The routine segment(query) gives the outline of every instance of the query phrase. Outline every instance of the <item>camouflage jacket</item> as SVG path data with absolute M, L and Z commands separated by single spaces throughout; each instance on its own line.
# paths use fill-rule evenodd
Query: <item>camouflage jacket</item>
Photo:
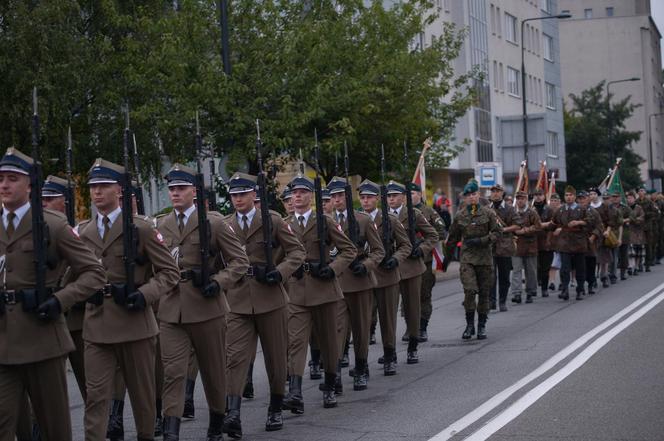
M 496 239 L 501 232 L 502 228 L 499 223 L 497 216 L 491 208 L 481 206 L 466 206 L 458 212 L 454 219 L 449 232 L 446 249 L 462 240 L 461 253 L 461 263 L 477 265 L 493 265 L 493 260 L 491 250 L 491 245 Z M 475 238 L 480 238 L 480 244 L 476 246 L 468 246 L 466 240 Z

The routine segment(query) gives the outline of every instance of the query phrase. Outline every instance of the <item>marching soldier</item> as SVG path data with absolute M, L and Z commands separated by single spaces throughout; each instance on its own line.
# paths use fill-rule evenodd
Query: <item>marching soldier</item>
M 645 214 L 642 207 L 638 204 L 636 202 L 638 196 L 635 192 L 631 191 L 627 193 L 627 202 L 632 211 L 629 225 L 628 226 L 630 240 L 634 255 L 634 265 L 632 268 L 632 275 L 636 275 L 643 271 L 643 248 L 645 241 L 645 235 L 643 229 L 643 225 L 645 221 Z
M 604 229 L 600 214 L 590 203 L 589 192 L 580 191 L 577 196 L 577 201 L 581 208 L 587 210 L 588 216 L 587 235 L 587 251 L 584 258 L 585 266 L 585 277 L 588 287 L 588 295 L 595 295 L 594 289 L 596 286 L 596 278 L 595 274 L 596 268 L 596 257 L 599 243 L 604 238 L 603 233 Z
M 427 327 L 432 314 L 432 290 L 436 281 L 432 266 L 433 254 L 428 253 L 424 255 L 424 261 L 426 269 L 422 276 L 422 283 L 420 299 L 421 305 L 421 312 L 419 336 L 418 337 L 420 342 L 425 342 L 428 340 Z M 414 207 L 421 211 L 425 218 L 436 231 L 438 235 L 439 240 L 444 240 L 446 233 L 445 224 L 440 216 L 432 207 L 428 206 L 423 198 L 421 186 L 411 182 L 411 193 Z
M 333 215 L 334 213 L 334 205 L 332 201 L 330 192 L 329 188 L 323 188 L 322 191 L 323 205 L 323 209 L 326 215 Z
M 40 293 L 35 289 L 35 276 L 32 212 L 30 200 L 30 174 L 35 172 L 33 159 L 10 147 L 0 161 L 0 188 L 2 192 L 2 204 L 0 236 L 0 270 L 3 276 L 3 285 L 0 294 L 0 326 L 3 330 L 0 336 L 0 440 L 7 441 L 14 440 L 20 406 L 26 391 L 32 403 L 36 419 L 45 440 L 66 440 L 72 437 L 66 377 L 66 354 L 76 350 L 63 315 L 76 303 L 85 300 L 91 292 L 102 287 L 105 279 L 103 269 L 95 257 L 68 224 L 64 215 L 55 211 L 44 210 L 43 218 L 49 233 L 47 260 L 51 262 L 45 275 L 46 292 Z M 57 290 L 64 266 L 55 263 L 65 261 L 72 276 L 72 282 Z
M 541 291 L 542 297 L 548 297 L 549 272 L 553 259 L 554 253 L 550 244 L 547 240 L 548 233 L 555 228 L 552 221 L 553 215 L 553 210 L 546 202 L 546 196 L 543 189 L 539 188 L 535 190 L 533 207 L 537 213 L 540 219 L 541 230 L 537 232 L 538 252 L 538 260 L 537 264 L 538 272 L 538 281 Z
M 344 312 L 344 330 L 340 335 L 340 350 L 346 342 L 346 329 L 350 320 L 350 326 L 352 330 L 355 358 L 354 381 L 353 388 L 357 391 L 366 389 L 368 385 L 369 371 L 367 362 L 373 298 L 373 289 L 376 284 L 375 270 L 384 258 L 385 254 L 381 240 L 375 225 L 370 216 L 347 206 L 346 199 L 346 178 L 334 177 L 328 185 L 334 208 L 336 219 L 346 235 L 351 238 L 349 218 L 349 210 L 352 210 L 358 226 L 359 242 L 355 244 L 358 249 L 358 256 L 352 263 L 349 268 L 340 275 L 338 279 L 344 296 L 344 301 L 341 305 Z
M 659 211 L 654 203 L 650 199 L 645 188 L 642 187 L 638 189 L 639 198 L 637 202 L 641 207 L 645 214 L 645 221 L 643 225 L 643 228 L 645 236 L 645 272 L 650 272 L 650 268 L 654 263 L 655 259 L 657 232 L 657 224 L 659 215 Z
M 494 273 L 491 294 L 491 300 L 490 305 L 491 309 L 496 309 L 496 287 L 498 290 L 498 301 L 500 312 L 507 312 L 506 300 L 510 285 L 510 272 L 512 268 L 512 258 L 515 254 L 516 250 L 516 243 L 514 233 L 519 227 L 514 224 L 515 211 L 512 205 L 507 204 L 504 200 L 504 189 L 499 183 L 491 187 L 490 199 L 491 203 L 490 207 L 494 210 L 498 221 L 502 227 L 502 231 L 497 236 L 492 249 Z
M 598 261 L 600 268 L 600 279 L 604 288 L 608 287 L 609 283 L 614 284 L 618 281 L 615 272 L 615 251 L 618 246 L 618 240 L 622 227 L 623 221 L 619 211 L 613 204 L 611 200 L 611 196 L 608 192 L 603 195 L 603 203 L 597 210 L 601 216 L 603 225 L 605 229 L 603 234 L 604 238 L 599 244 L 598 257 Z
M 250 265 L 247 275 L 241 282 L 228 289 L 227 294 L 230 310 L 227 322 L 228 379 L 228 412 L 224 420 L 224 432 L 233 438 L 242 437 L 242 430 L 240 417 L 241 395 L 245 382 L 246 374 L 256 350 L 257 337 L 261 341 L 270 388 L 270 401 L 266 426 L 267 431 L 279 430 L 283 427 L 282 410 L 284 391 L 284 381 L 287 375 L 288 325 L 287 294 L 282 284 L 304 263 L 305 252 L 290 226 L 275 212 L 270 212 L 272 242 L 275 254 L 283 257 L 273 262 L 267 262 L 263 233 L 265 224 L 260 212 L 250 204 L 256 194 L 256 177 L 237 172 L 229 181 L 229 192 L 236 212 L 226 217 L 226 221 L 232 226 L 248 256 Z
M 501 231 L 501 227 L 493 210 L 479 204 L 479 193 L 477 183 L 473 180 L 464 187 L 464 208 L 458 211 L 452 223 L 446 243 L 446 257 L 451 255 L 451 251 L 457 242 L 462 241 L 460 265 L 460 276 L 464 289 L 464 305 L 466 313 L 466 328 L 462 335 L 462 339 L 470 339 L 475 333 L 474 317 L 477 310 L 478 318 L 477 339 L 486 339 L 486 322 L 488 318 L 489 306 L 489 293 L 493 277 L 491 245 Z
M 409 339 L 408 343 L 407 364 L 414 364 L 419 362 L 417 351 L 419 339 L 419 322 L 421 313 L 420 296 L 422 279 L 422 275 L 426 270 L 424 262 L 424 256 L 431 253 L 433 248 L 438 240 L 438 235 L 419 210 L 413 207 L 415 220 L 415 230 L 412 234 L 421 237 L 421 242 L 413 246 L 410 256 L 398 266 L 401 277 L 400 286 Z M 405 197 L 406 187 L 398 182 L 390 181 L 387 186 L 387 198 L 390 211 L 397 216 L 409 235 L 408 209 L 405 205 Z
M 294 208 L 292 202 L 292 193 L 290 188 L 289 187 L 285 187 L 280 196 L 280 198 L 284 206 L 287 216 L 287 217 L 292 215 L 294 211 Z
M 623 204 L 620 192 L 615 192 L 611 197 L 613 206 L 616 208 L 620 215 L 622 220 L 622 225 L 620 229 L 619 245 L 617 249 L 617 267 L 620 271 L 620 280 L 626 280 L 626 273 L 629 266 L 629 249 L 631 241 L 629 225 L 632 218 L 632 211 L 627 204 Z
M 226 368 L 225 321 L 226 300 L 222 291 L 231 289 L 238 285 L 247 271 L 248 261 L 245 253 L 233 230 L 226 225 L 221 216 L 211 215 L 207 217 L 209 231 L 210 251 L 208 262 L 209 280 L 201 280 L 201 238 L 199 232 L 199 214 L 194 203 L 196 172 L 192 169 L 175 163 L 165 177 L 168 183 L 169 194 L 174 210 L 170 213 L 158 218 L 158 228 L 164 235 L 164 241 L 177 264 L 179 283 L 162 297 L 159 307 L 162 358 L 164 366 L 164 387 L 163 396 L 164 412 L 163 435 L 165 441 L 175 441 L 179 439 L 180 419 L 184 409 L 185 384 L 192 347 L 195 352 L 208 404 L 210 414 L 207 441 L 221 440 L 226 388 L 225 373 Z M 224 263 L 222 270 L 221 258 Z
M 534 209 L 528 206 L 528 194 L 523 191 L 519 191 L 515 194 L 516 200 L 516 208 L 514 218 L 514 225 L 518 227 L 514 232 L 516 239 L 516 252 L 512 259 L 512 276 L 511 283 L 513 296 L 512 302 L 521 304 L 522 280 L 522 271 L 525 275 L 526 285 L 526 303 L 532 303 L 532 298 L 536 296 L 537 292 L 537 234 L 541 229 L 541 225 L 539 217 Z
M 356 248 L 330 216 L 323 215 L 327 237 L 317 237 L 317 217 L 311 208 L 314 185 L 310 179 L 298 174 L 290 183 L 295 211 L 289 221 L 291 228 L 305 248 L 307 256 L 305 262 L 288 281 L 288 293 L 290 298 L 288 328 L 289 384 L 289 392 L 284 401 L 283 408 L 300 415 L 305 411 L 302 395 L 302 380 L 311 328 L 315 328 L 324 361 L 325 380 L 321 387 L 323 391 L 323 403 L 325 408 L 336 407 L 337 403 L 334 389 L 337 364 L 339 357 L 337 334 L 340 330 L 336 319 L 339 306 L 338 302 L 343 299 L 343 294 L 336 278 L 345 271 L 357 255 Z M 319 245 L 324 244 L 324 255 L 329 259 L 330 250 L 336 248 L 337 253 L 334 261 L 320 262 L 320 254 Z
M 124 262 L 125 251 L 123 243 L 123 215 L 119 201 L 122 195 L 119 183 L 125 176 L 125 168 L 99 158 L 90 168 L 88 181 L 92 201 L 98 213 L 93 219 L 80 223 L 78 230 L 81 238 L 100 260 L 106 271 L 109 284 L 97 291 L 88 299 L 84 324 L 86 385 L 87 393 L 85 420 L 86 440 L 103 440 L 106 434 L 107 414 L 112 393 L 115 369 L 119 366 L 130 394 L 139 440 L 152 440 L 156 418 L 155 399 L 155 367 L 157 324 L 152 306 L 162 295 L 175 287 L 179 278 L 176 265 L 160 234 L 150 222 L 139 216 L 132 216 L 138 238 L 136 270 L 134 280 L 137 290 L 130 293 L 126 291 L 126 280 Z
M 375 286 L 374 291 L 378 306 L 378 313 L 380 320 L 381 338 L 383 346 L 383 367 L 385 376 L 391 376 L 396 374 L 396 325 L 399 296 L 399 289 L 400 273 L 397 267 L 410 256 L 412 248 L 406 231 L 396 215 L 389 214 L 390 230 L 391 236 L 388 241 L 392 244 L 392 250 L 388 250 L 390 256 L 383 259 L 375 270 L 375 274 L 377 282 Z M 359 186 L 360 201 L 363 209 L 372 219 L 383 241 L 383 218 L 381 210 L 377 208 L 381 187 L 369 180 L 364 180 Z

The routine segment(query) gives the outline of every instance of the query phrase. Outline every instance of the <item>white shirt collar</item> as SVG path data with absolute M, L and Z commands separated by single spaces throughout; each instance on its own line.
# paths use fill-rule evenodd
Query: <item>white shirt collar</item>
M 335 212 L 337 220 L 339 220 L 340 216 L 343 215 L 344 219 L 347 220 L 347 210 L 341 211 L 342 212 L 338 211 L 335 210 Z
M 253 208 L 248 212 L 249 213 L 243 214 L 236 212 L 237 221 L 241 228 L 243 225 L 242 217 L 245 216 L 247 217 L 248 226 L 250 226 L 257 211 L 255 207 L 251 207 Z
M 115 210 L 106 215 L 109 219 L 109 231 L 112 226 L 121 213 L 122 209 L 119 205 Z M 103 221 L 104 215 L 98 212 L 97 219 L 97 226 L 99 235 L 103 240 L 104 228 Z
M 396 209 L 397 213 L 396 214 L 397 216 L 400 215 L 400 211 L 402 210 L 403 206 L 404 205 L 402 205 L 395 209 L 394 208 L 390 208 L 389 211 L 390 213 L 394 213 Z
M 14 222 L 14 228 L 17 229 L 20 222 L 30 208 L 30 203 L 28 200 L 24 205 L 13 211 L 15 215 Z M 10 211 L 5 207 L 3 207 L 2 218 L 3 224 L 6 230 L 8 224 L 8 218 L 7 216 Z
M 368 213 L 372 218 L 373 221 L 375 221 L 375 219 L 379 211 L 376 207 L 374 210 Z
M 192 206 L 191 206 L 183 212 L 181 212 L 177 210 L 175 210 L 176 214 L 176 220 L 177 218 L 180 213 L 184 214 L 184 223 L 185 227 L 188 221 L 188 220 L 196 208 L 196 204 L 192 204 Z
M 596 209 L 597 208 L 602 205 L 602 201 L 600 200 L 596 200 L 598 201 L 591 202 L 590 205 L 591 206 Z
M 306 226 L 311 215 L 313 210 L 310 208 L 309 210 L 304 213 L 299 213 L 295 212 L 294 214 L 295 218 L 298 223 L 300 222 L 300 216 L 304 216 L 304 225 Z

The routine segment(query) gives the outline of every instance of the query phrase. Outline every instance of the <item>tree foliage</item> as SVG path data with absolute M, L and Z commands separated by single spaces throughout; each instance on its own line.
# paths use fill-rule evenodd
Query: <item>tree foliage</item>
M 583 91 L 578 95 L 570 94 L 571 104 L 570 109 L 564 109 L 564 122 L 566 142 L 566 161 L 568 181 L 577 188 L 586 189 L 600 184 L 607 174 L 608 169 L 612 167 L 611 154 L 613 148 L 613 158 L 622 157 L 621 176 L 624 188 L 633 189 L 642 184 L 639 166 L 644 160 L 632 150 L 631 145 L 640 139 L 640 132 L 625 131 L 625 122 L 639 105 L 631 103 L 631 96 L 616 102 L 611 100 L 604 95 L 604 81 L 591 88 Z

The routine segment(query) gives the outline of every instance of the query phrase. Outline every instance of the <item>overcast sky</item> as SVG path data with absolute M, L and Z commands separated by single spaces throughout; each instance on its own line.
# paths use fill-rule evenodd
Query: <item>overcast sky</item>
M 660 0 L 651 0 L 651 14 L 660 32 L 660 33 L 664 34 L 664 1 Z M 664 61 L 664 45 L 662 45 L 663 56 L 662 58 Z

